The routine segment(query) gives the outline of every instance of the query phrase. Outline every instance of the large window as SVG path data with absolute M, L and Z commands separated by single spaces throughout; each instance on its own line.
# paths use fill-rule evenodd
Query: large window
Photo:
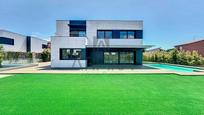
M 104 52 L 104 63 L 107 64 L 117 64 L 118 62 L 118 52 Z
M 15 45 L 14 44 L 14 39 L 9 38 L 5 37 L 0 37 L 0 44 Z
M 86 37 L 86 21 L 80 20 L 71 20 L 69 25 L 70 31 L 70 37 Z
M 81 49 L 71 49 L 63 48 L 61 49 L 60 50 L 60 60 L 77 60 L 81 59 Z
M 111 38 L 116 39 L 142 39 L 143 37 L 143 30 L 97 30 L 97 38 L 102 39 L 113 39 Z
M 132 52 L 120 52 L 120 63 L 123 64 L 133 64 L 134 62 L 134 53 Z
M 103 38 L 108 39 L 113 38 L 112 33 L 112 31 L 108 30 L 98 30 L 97 33 L 97 38 L 101 39 L 105 39 Z

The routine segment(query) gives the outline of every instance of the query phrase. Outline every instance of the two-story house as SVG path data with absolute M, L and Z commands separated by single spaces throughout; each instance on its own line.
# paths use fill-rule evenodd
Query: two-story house
M 56 27 L 56 31 L 55 36 L 51 36 L 51 68 L 84 68 L 88 66 L 95 65 L 105 65 L 103 64 L 110 65 L 115 64 L 122 65 L 127 64 L 138 65 L 142 65 L 142 53 L 144 48 L 151 47 L 148 45 L 143 45 L 143 21 L 130 21 L 108 20 L 57 20 Z

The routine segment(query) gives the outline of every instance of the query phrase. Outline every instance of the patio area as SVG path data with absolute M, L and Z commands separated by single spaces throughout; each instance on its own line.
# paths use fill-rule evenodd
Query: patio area
M 200 72 L 184 73 L 172 71 L 167 70 L 163 69 L 158 69 L 150 67 L 144 66 L 128 65 L 124 65 L 116 66 L 118 65 L 105 66 L 103 65 L 91 66 L 87 68 L 81 69 L 72 69 L 68 68 L 62 69 L 52 69 L 50 66 L 50 62 L 45 62 L 47 63 L 40 63 L 36 64 L 36 66 L 27 67 L 23 68 L 17 68 L 8 70 L 0 71 L 0 74 L 12 74 L 29 73 L 74 73 L 72 74 L 77 73 L 94 74 L 109 74 L 107 73 L 115 74 L 119 74 L 136 73 L 142 73 L 146 74 L 157 73 L 172 73 L 182 75 L 204 75 L 204 72 Z

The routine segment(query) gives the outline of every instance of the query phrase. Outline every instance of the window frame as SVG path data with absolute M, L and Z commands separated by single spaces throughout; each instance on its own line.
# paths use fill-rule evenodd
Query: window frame
M 82 49 L 80 48 L 59 48 L 59 59 L 61 60 L 82 60 Z M 69 57 L 66 59 L 63 58 L 63 53 L 62 55 L 63 50 L 70 50 L 70 53 L 72 49 L 73 50 L 72 53 L 71 57 Z M 80 50 L 80 54 L 78 58 L 74 58 L 73 54 L 74 50 Z M 68 58 L 69 58 L 70 59 L 68 59 Z

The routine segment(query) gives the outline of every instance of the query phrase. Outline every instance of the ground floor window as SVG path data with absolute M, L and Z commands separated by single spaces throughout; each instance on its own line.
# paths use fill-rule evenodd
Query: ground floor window
M 134 52 L 104 52 L 104 64 L 134 64 Z
M 77 60 L 81 59 L 81 49 L 75 49 L 61 48 L 60 51 L 60 60 Z
M 134 53 L 132 52 L 120 52 L 120 63 L 123 64 L 134 64 Z
M 104 63 L 107 64 L 114 64 L 118 63 L 118 52 L 104 52 Z

